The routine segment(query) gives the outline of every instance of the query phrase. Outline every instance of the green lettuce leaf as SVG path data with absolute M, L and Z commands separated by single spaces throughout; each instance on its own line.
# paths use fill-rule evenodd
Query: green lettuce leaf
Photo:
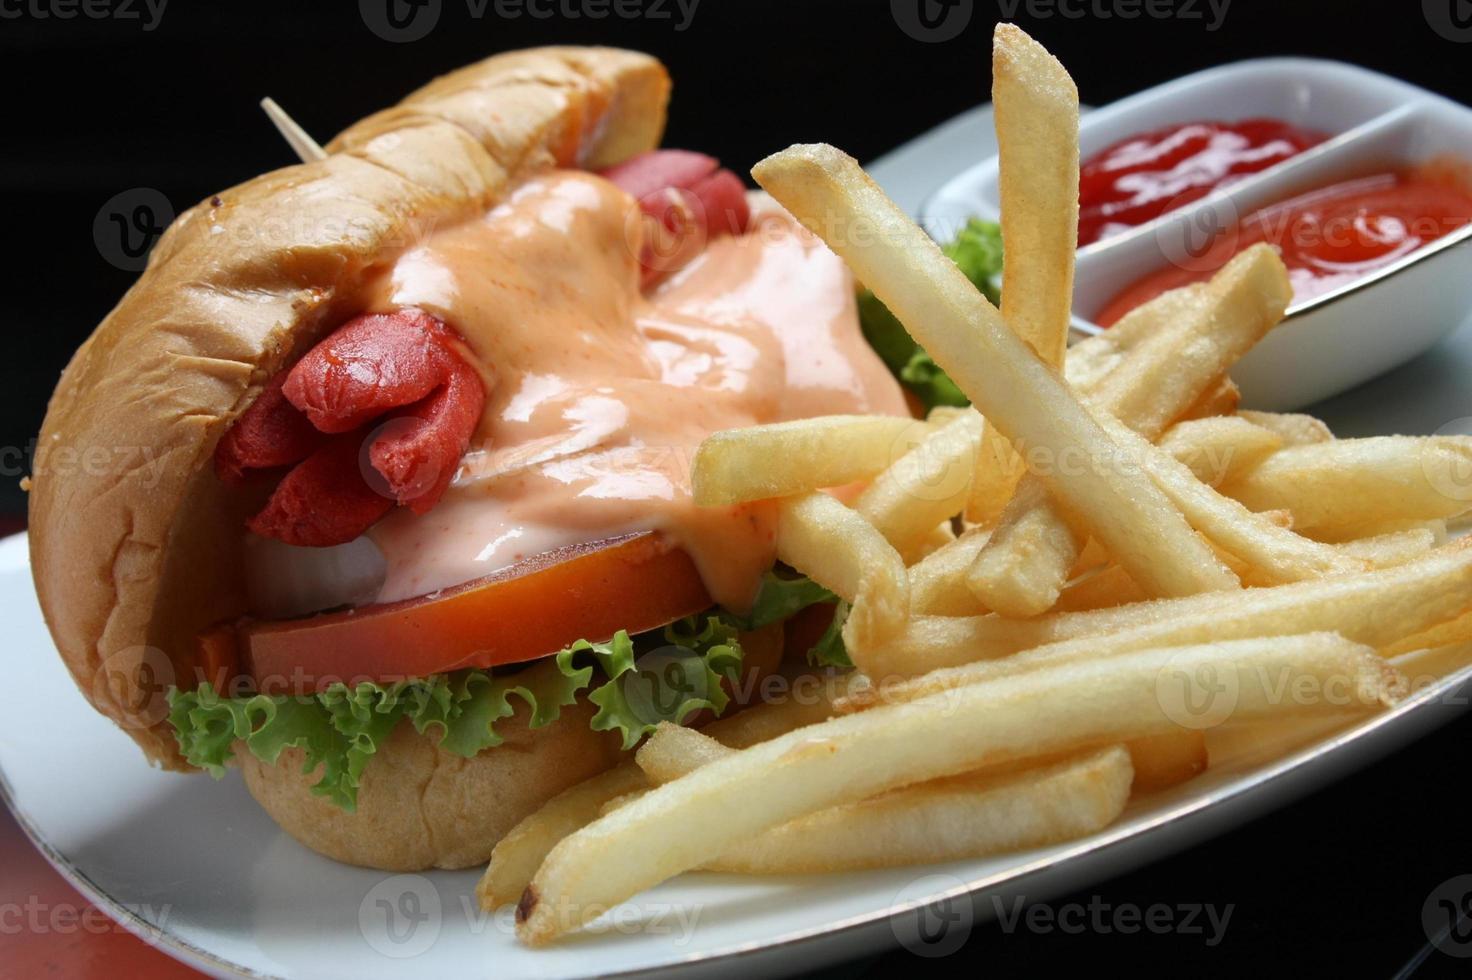
M 970 402 L 946 374 L 910 336 L 901 323 L 871 291 L 864 289 L 859 294 L 858 307 L 862 329 L 867 340 L 894 374 L 917 396 L 927 409 L 940 405 L 963 406 Z M 1003 259 L 1000 225 L 973 218 L 943 250 L 994 305 L 1000 302 L 999 285 Z
M 770 571 L 764 574 L 750 613 L 735 620 L 745 630 L 757 630 L 773 623 L 783 621 L 812 605 L 836 601 L 837 597 L 830 591 L 809 578 L 783 568 L 784 572 Z
M 997 223 L 971 218 L 950 243 L 941 248 L 994 306 L 1001 304 L 999 287 L 1003 264 L 1003 250 L 1001 228 Z
M 730 701 L 722 681 L 737 682 L 742 659 L 737 625 L 727 617 L 710 616 L 701 627 L 699 619 L 686 619 L 670 625 L 664 632 L 664 643 L 644 651 L 635 659 L 634 644 L 622 633 L 609 645 L 591 645 L 608 680 L 588 694 L 589 701 L 600 707 L 590 724 L 596 730 L 620 731 L 624 749 L 630 749 L 661 722 L 683 723 L 698 710 L 708 709 L 719 716 Z
M 840 599 L 836 604 L 834 616 L 830 624 L 818 641 L 807 653 L 808 662 L 813 665 L 827 667 L 852 667 L 853 663 L 847 652 L 842 636 L 842 629 L 849 615 L 850 605 Z
M 927 352 L 917 346 L 910 358 L 898 371 L 898 377 L 921 401 L 928 410 L 941 405 L 963 407 L 969 404 L 969 400 Z
M 321 776 L 311 789 L 348 811 L 354 811 L 363 770 L 399 722 L 405 719 L 448 751 L 468 758 L 502 743 L 495 725 L 524 707 L 529 728 L 549 726 L 584 690 L 599 709 L 591 723 L 595 730 L 618 730 L 627 749 L 664 720 L 680 722 L 702 708 L 720 715 L 729 701 L 720 681 L 737 678 L 743 657 L 732 618 L 719 615 L 678 621 L 662 633 L 631 639 L 623 630 L 607 643 L 580 642 L 531 666 L 502 676 L 486 670 L 469 670 L 388 684 L 337 684 L 311 697 L 260 695 L 224 698 L 206 684 L 191 692 L 169 691 L 170 721 L 185 760 L 220 779 L 239 739 L 261 761 L 274 765 L 287 747 L 303 750 L 305 773 L 321 768 Z
M 781 565 L 781 570 L 770 571 L 764 575 L 750 613 L 744 617 L 727 616 L 744 630 L 754 630 L 789 618 L 812 605 L 827 603 L 835 603 L 835 614 L 833 620 L 815 645 L 806 652 L 807 661 L 815 666 L 853 666 L 843 642 L 841 631 L 848 614 L 848 604 L 840 600 L 834 593 L 808 578 Z

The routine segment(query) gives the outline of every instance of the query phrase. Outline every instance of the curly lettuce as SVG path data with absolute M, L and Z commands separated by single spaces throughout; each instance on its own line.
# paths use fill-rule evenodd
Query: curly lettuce
M 781 566 L 780 570 L 769 571 L 763 575 L 750 611 L 747 615 L 736 620 L 744 630 L 757 630 L 773 623 L 784 621 L 813 605 L 834 602 L 837 598 L 835 594 L 807 577 Z
M 848 605 L 826 588 L 782 565 L 779 570 L 769 571 L 763 576 L 750 612 L 744 617 L 729 617 L 744 630 L 755 630 L 774 623 L 784 621 L 812 605 L 833 604 L 835 609 L 832 621 L 816 644 L 805 653 L 811 665 L 826 667 L 851 667 L 852 663 L 842 639 L 841 631 L 848 614 Z
M 965 406 L 970 402 L 956 385 L 908 333 L 900 322 L 871 291 L 864 289 L 859 293 L 858 304 L 861 326 L 867 340 L 894 374 L 929 409 L 938 405 Z M 941 247 L 945 253 L 993 304 L 1000 304 L 999 287 L 1003 258 L 1000 226 L 995 223 L 972 218 L 951 242 Z
M 398 724 L 405 719 L 421 734 L 430 734 L 446 750 L 468 758 L 502 743 L 496 724 L 517 713 L 519 700 L 531 729 L 550 725 L 584 692 L 599 709 L 590 723 L 593 730 L 618 732 L 628 749 L 663 721 L 681 722 L 700 709 L 722 714 L 729 700 L 721 681 L 737 681 L 743 657 L 736 623 L 730 616 L 714 615 L 676 622 L 661 632 L 632 638 L 622 630 L 606 643 L 581 641 L 528 668 L 503 674 L 477 669 L 387 684 L 336 684 L 314 696 L 256 695 L 226 698 L 206 684 L 188 693 L 171 688 L 169 719 L 185 760 L 221 778 L 239 740 L 259 760 L 273 766 L 287 747 L 303 750 L 305 772 L 322 771 L 311 790 L 350 812 L 355 810 L 363 769 Z

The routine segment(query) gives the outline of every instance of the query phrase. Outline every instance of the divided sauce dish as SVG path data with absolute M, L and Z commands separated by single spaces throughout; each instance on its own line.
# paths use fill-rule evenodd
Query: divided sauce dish
M 1139 134 L 1198 120 L 1272 119 L 1324 135 L 1324 140 L 1267 169 L 1234 178 L 1204 196 L 1079 248 L 1073 305 L 1075 337 L 1100 333 L 1099 319 L 1119 291 L 1158 270 L 1175 268 L 1202 275 L 1220 263 L 1218 248 L 1236 241 L 1238 223 L 1259 210 L 1321 189 L 1371 175 L 1435 170 L 1438 179 L 1472 190 L 1472 109 L 1397 79 L 1348 64 L 1304 58 L 1274 58 L 1245 61 L 1192 74 L 1087 113 L 1079 126 L 1082 159 Z M 1472 312 L 1472 223 L 1426 235 L 1424 243 L 1350 280 L 1293 302 L 1283 322 L 1232 371 L 1247 407 L 1290 410 L 1330 397 L 1412 359 L 1461 326 Z M 921 222 L 938 240 L 948 240 L 970 216 L 999 219 L 998 159 L 993 155 L 946 182 L 922 207 Z

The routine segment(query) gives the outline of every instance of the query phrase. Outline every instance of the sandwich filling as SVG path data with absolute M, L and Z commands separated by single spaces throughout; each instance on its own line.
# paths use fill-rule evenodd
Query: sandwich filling
M 315 693 L 219 692 L 209 684 L 173 695 L 172 720 L 187 759 L 218 774 L 237 740 L 270 763 L 289 745 L 305 749 L 309 768 L 324 767 L 317 791 L 351 808 L 364 764 L 400 720 L 439 734 L 443 747 L 467 756 L 498 743 L 493 723 L 513 713 L 512 694 L 528 706 L 532 725 L 548 723 L 581 695 L 600 707 L 592 727 L 620 731 L 628 747 L 661 720 L 681 721 L 700 709 L 722 709 L 742 662 L 740 631 L 768 626 L 833 596 L 806 580 L 774 576 L 775 513 L 767 504 L 696 508 L 689 485 L 690 462 L 700 441 L 714 431 L 832 413 L 909 414 L 901 388 L 860 332 L 854 284 L 844 263 L 782 210 L 760 203 L 739 233 L 708 237 L 667 275 L 650 276 L 649 206 L 610 180 L 587 172 L 553 171 L 524 182 L 508 199 L 479 218 L 438 230 L 370 273 L 361 296 L 364 317 L 424 317 L 426 336 L 445 326 L 455 354 L 476 371 L 483 391 L 477 423 L 451 478 L 409 481 L 422 489 L 375 514 L 367 531 L 339 545 L 311 548 L 272 539 L 268 521 L 247 537 L 247 573 L 255 615 L 278 620 L 345 606 L 351 610 L 298 621 L 307 626 L 393 604 L 426 603 L 552 551 L 649 532 L 690 558 L 711 609 L 642 635 L 603 632 L 538 654 L 530 667 L 420 672 L 312 686 Z M 683 650 L 680 691 L 655 691 L 634 664 L 641 653 Z M 290 375 L 276 389 L 301 401 L 302 384 Z M 403 411 L 369 423 L 377 440 Z M 329 350 L 328 365 L 353 373 Z
M 396 510 L 368 533 L 385 558 L 385 577 L 376 599 L 388 603 L 466 582 L 537 554 L 634 531 L 661 531 L 691 555 L 714 601 L 729 608 L 746 609 L 773 557 L 772 511 L 765 506 L 695 507 L 690 493 L 689 464 L 699 441 L 718 430 L 832 413 L 908 414 L 899 387 L 859 332 L 852 278 L 842 261 L 782 211 L 758 212 L 744 234 L 714 239 L 695 259 L 646 294 L 640 287 L 638 202 L 614 184 L 590 173 L 560 170 L 529 181 L 481 220 L 443 230 L 376 275 L 364 296 L 367 310 L 423 309 L 455 326 L 482 370 L 488 392 L 479 428 L 446 495 L 427 516 Z

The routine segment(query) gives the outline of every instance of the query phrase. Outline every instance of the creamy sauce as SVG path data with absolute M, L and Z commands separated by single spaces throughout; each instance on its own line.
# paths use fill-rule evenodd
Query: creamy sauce
M 363 308 L 380 312 L 414 305 L 442 317 L 464 337 L 488 381 L 485 416 L 454 483 L 434 511 L 420 517 L 400 508 L 368 532 L 387 562 L 379 602 L 407 598 L 468 581 L 553 548 L 637 530 L 662 530 L 690 553 L 716 601 L 738 609 L 749 603 L 760 575 L 774 562 L 773 512 L 767 505 L 699 509 L 692 503 L 688 474 L 695 447 L 716 430 L 830 413 L 908 414 L 899 387 L 860 335 L 850 274 L 840 259 L 775 206 L 756 216 L 748 234 L 714 240 L 698 258 L 647 296 L 639 291 L 637 203 L 618 187 L 589 173 L 556 171 L 527 183 L 481 219 L 440 230 L 404 254 L 370 283 Z

